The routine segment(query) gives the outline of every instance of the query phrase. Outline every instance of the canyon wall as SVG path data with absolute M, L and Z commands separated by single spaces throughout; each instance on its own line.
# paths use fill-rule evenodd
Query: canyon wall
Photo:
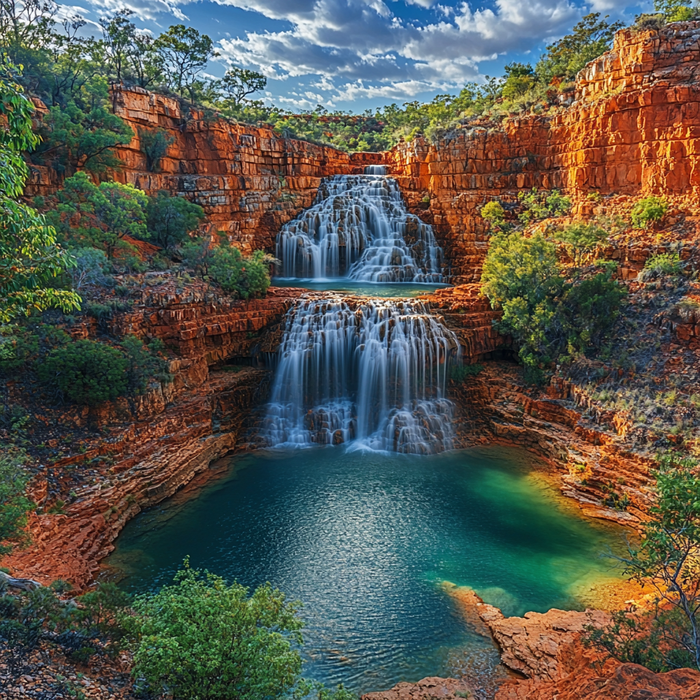
M 487 247 L 486 231 L 479 212 L 485 203 L 497 198 L 504 202 L 515 202 L 518 193 L 535 188 L 564 190 L 578 200 L 579 213 L 593 213 L 595 205 L 584 196 L 593 193 L 606 197 L 662 194 L 697 208 L 700 191 L 700 22 L 685 22 L 652 31 L 623 30 L 616 35 L 613 49 L 591 63 L 578 75 L 574 100 L 567 108 L 540 115 L 513 116 L 501 122 L 474 120 L 432 145 L 421 139 L 399 145 L 386 155 L 390 173 L 398 178 L 412 209 L 433 224 L 451 266 L 450 272 L 455 282 L 476 281 Z M 620 252 L 621 263 L 637 269 L 642 263 L 631 249 Z
M 113 111 L 133 129 L 134 136 L 128 145 L 114 149 L 123 166 L 111 176 L 117 181 L 129 183 L 151 195 L 163 190 L 186 197 L 204 208 L 210 233 L 220 231 L 245 252 L 263 248 L 274 252 L 275 238 L 281 226 L 311 205 L 323 177 L 339 174 L 361 173 L 366 165 L 380 163 L 384 157 L 378 153 L 348 154 L 333 148 L 278 136 L 271 128 L 259 128 L 230 121 L 183 105 L 181 101 L 141 89 L 112 85 L 111 93 Z M 50 194 L 59 186 L 57 174 L 49 169 L 34 165 L 27 195 Z M 155 164 L 150 164 L 143 145 L 144 134 L 162 131 L 171 142 L 164 157 Z

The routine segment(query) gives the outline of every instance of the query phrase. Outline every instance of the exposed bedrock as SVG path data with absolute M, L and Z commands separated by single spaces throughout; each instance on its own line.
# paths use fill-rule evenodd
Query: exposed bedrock
M 534 188 L 564 190 L 575 197 L 593 192 L 608 195 L 664 194 L 693 205 L 700 194 L 700 22 L 677 23 L 658 31 L 623 30 L 617 34 L 613 50 L 588 65 L 578 76 L 575 93 L 568 94 L 569 107 L 551 116 L 514 116 L 502 122 L 474 121 L 432 145 L 421 139 L 399 145 L 386 155 L 390 174 L 397 177 L 411 208 L 434 226 L 439 243 L 443 245 L 454 281 L 477 281 L 488 244 L 479 211 L 484 203 L 496 197 L 515 202 L 518 192 Z M 591 213 L 595 205 L 581 197 L 578 206 L 582 213 Z M 630 256 L 634 267 L 636 250 L 624 250 L 619 257 L 623 265 Z

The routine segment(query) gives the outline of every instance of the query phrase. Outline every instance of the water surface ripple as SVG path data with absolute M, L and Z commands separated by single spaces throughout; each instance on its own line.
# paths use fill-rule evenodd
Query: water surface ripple
M 621 541 L 619 530 L 585 521 L 551 487 L 529 471 L 522 451 L 494 448 L 452 452 L 426 457 L 348 451 L 333 447 L 235 457 L 230 475 L 208 485 L 195 500 L 168 503 L 141 515 L 125 527 L 110 562 L 127 570 L 126 586 L 133 591 L 154 590 L 168 581 L 187 554 L 195 565 L 253 587 L 267 581 L 305 604 L 305 675 L 333 684 L 342 682 L 352 689 L 364 692 L 388 688 L 399 681 L 415 681 L 425 676 L 477 673 L 487 680 L 499 660 L 491 642 L 468 628 L 460 611 L 441 585 L 445 581 L 473 587 L 487 600 L 511 615 L 577 605 L 576 588 L 615 574 L 600 553 Z

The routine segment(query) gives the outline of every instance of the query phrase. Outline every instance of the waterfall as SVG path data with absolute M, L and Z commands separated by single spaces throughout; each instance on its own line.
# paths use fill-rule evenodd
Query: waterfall
M 437 243 L 431 227 L 407 210 L 397 183 L 393 178 L 384 176 L 385 166 L 368 166 L 364 175 L 336 176 L 322 180 L 314 205 L 282 228 L 277 239 L 277 257 L 282 260 L 283 277 L 315 278 L 319 279 L 344 276 L 354 280 L 369 282 L 442 282 L 442 251 Z
M 325 294 L 323 298 L 305 297 L 289 312 L 279 353 L 280 357 L 263 431 L 270 445 L 352 444 L 370 449 L 425 454 L 452 449 L 454 437 L 452 426 L 453 404 L 445 397 L 450 361 L 460 353 L 457 336 L 435 318 L 421 301 L 343 297 Z

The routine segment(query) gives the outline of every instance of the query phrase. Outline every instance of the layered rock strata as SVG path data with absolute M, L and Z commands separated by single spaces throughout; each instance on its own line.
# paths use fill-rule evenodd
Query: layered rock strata
M 638 196 L 645 194 L 674 195 L 692 205 L 700 193 L 700 22 L 675 23 L 660 30 L 638 31 L 632 27 L 616 34 L 613 50 L 588 65 L 578 76 L 572 104 L 545 115 L 514 116 L 503 121 L 474 120 L 432 145 L 421 139 L 399 145 L 386 155 L 390 174 L 397 177 L 412 209 L 432 224 L 450 262 L 454 281 L 476 281 L 487 246 L 486 232 L 478 210 L 495 197 L 506 203 L 517 201 L 517 193 L 533 189 L 560 189 L 581 200 L 580 206 L 592 210 L 593 204 L 585 199 L 585 194 Z
M 263 248 L 273 253 L 275 238 L 281 226 L 311 205 L 323 177 L 339 174 L 363 173 L 365 166 L 382 162 L 382 154 L 365 153 L 349 154 L 335 149 L 277 135 L 271 128 L 259 128 L 234 122 L 188 107 L 181 101 L 141 89 L 112 85 L 111 90 L 112 110 L 132 128 L 134 135 L 129 144 L 115 149 L 115 154 L 123 164 L 112 176 L 115 180 L 131 184 L 151 195 L 163 190 L 187 198 L 203 207 L 207 217 L 207 229 L 212 233 L 222 231 L 245 252 Z M 26 195 L 50 194 L 59 187 L 58 173 L 44 167 L 32 166 L 32 177 Z M 155 163 L 150 160 L 144 142 L 146 135 L 161 132 L 171 141 L 164 156 Z
M 278 346 L 282 320 L 302 290 L 271 290 L 266 299 L 246 302 L 217 297 L 203 283 L 180 288 L 166 275 L 157 283 L 132 293 L 132 310 L 114 315 L 107 330 L 119 336 L 129 333 L 142 338 L 160 338 L 170 350 L 172 382 L 153 382 L 146 394 L 129 399 L 123 398 L 92 409 L 69 408 L 58 411 L 47 410 L 46 423 L 59 437 L 72 430 L 75 436 L 69 455 L 47 464 L 32 481 L 32 496 L 41 508 L 41 515 L 33 515 L 30 524 L 32 542 L 29 548 L 17 550 L 4 564 L 44 584 L 61 577 L 79 589 L 91 582 L 124 524 L 139 511 L 169 497 L 239 444 L 245 422 L 255 407 L 266 400 L 271 373 L 255 361 L 263 353 Z M 68 329 L 76 338 L 93 337 L 103 331 L 93 318 Z M 66 437 L 48 438 L 49 445 L 64 443 Z

